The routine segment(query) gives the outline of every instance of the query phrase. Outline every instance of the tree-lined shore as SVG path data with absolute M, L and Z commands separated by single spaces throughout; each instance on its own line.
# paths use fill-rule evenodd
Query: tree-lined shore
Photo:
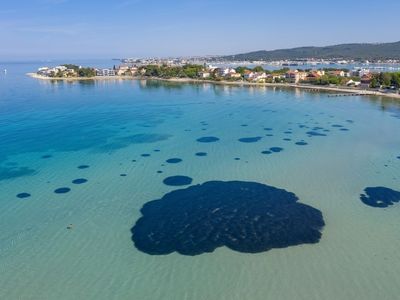
M 29 73 L 30 76 L 41 79 L 66 80 L 110 79 L 114 78 L 129 79 L 153 79 L 183 82 L 203 82 L 225 84 L 248 85 L 281 86 L 307 88 L 313 88 L 323 90 L 348 92 L 375 95 L 398 97 L 400 88 L 400 72 L 384 72 L 376 73 L 361 71 L 356 72 L 346 69 L 325 68 L 316 70 L 312 69 L 300 69 L 292 70 L 285 68 L 274 70 L 268 70 L 260 66 L 253 67 L 239 66 L 235 68 L 223 68 L 196 64 L 174 65 L 159 65 L 153 64 L 136 66 L 132 65 L 125 65 L 101 70 L 90 67 L 82 67 L 70 64 L 66 64 L 52 68 L 45 67 L 40 69 L 35 73 Z

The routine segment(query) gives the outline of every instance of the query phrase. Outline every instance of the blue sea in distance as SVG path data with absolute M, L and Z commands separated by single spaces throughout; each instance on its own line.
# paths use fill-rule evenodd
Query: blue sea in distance
M 400 253 L 400 202 L 385 208 L 371 207 L 360 201 L 366 187 L 383 187 L 400 191 L 400 101 L 374 97 L 329 97 L 329 93 L 314 93 L 301 90 L 258 87 L 241 87 L 205 84 L 181 84 L 168 82 L 125 80 L 67 82 L 40 81 L 24 75 L 47 63 L 0 63 L 0 69 L 9 71 L 0 75 L 0 299 L 229 299 L 397 299 L 400 292 Z M 321 210 L 325 222 L 319 242 L 254 253 L 246 253 L 219 246 L 214 252 L 191 256 L 173 252 L 167 255 L 151 255 L 136 248 L 132 240 L 131 229 L 142 215 L 140 210 L 146 203 L 161 198 L 168 192 L 213 180 L 257 182 L 295 193 L 301 203 Z M 165 178 L 178 175 L 192 178 L 183 186 L 165 185 Z M 111 66 L 113 61 L 86 62 L 86 65 Z

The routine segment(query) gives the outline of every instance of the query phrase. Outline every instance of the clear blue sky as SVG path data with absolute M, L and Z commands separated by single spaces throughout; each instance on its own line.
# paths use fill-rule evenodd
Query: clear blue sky
M 0 59 L 65 58 L 109 58 L 117 57 L 231 54 L 263 49 L 272 49 L 311 45 L 327 45 L 351 42 L 387 42 L 400 40 L 400 25 L 399 20 L 400 0 L 345 0 L 325 1 L 309 0 L 305 1 L 227 0 L 83 0 L 0 0 Z

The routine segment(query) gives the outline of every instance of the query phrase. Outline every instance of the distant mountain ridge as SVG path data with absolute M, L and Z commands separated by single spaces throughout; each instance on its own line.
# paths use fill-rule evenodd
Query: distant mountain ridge
M 298 60 L 311 58 L 322 59 L 370 60 L 372 61 L 381 60 L 400 60 L 400 40 L 399 42 L 387 43 L 363 43 L 343 44 L 321 47 L 300 47 L 288 49 L 281 49 L 269 51 L 265 50 L 257 51 L 234 55 L 222 56 L 222 59 L 226 60 L 247 61 L 265 60 L 269 61 L 276 60 Z

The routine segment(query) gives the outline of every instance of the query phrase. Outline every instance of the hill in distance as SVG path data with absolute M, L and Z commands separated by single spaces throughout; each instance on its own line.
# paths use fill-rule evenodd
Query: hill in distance
M 383 60 L 400 60 L 400 40 L 399 42 L 389 43 L 378 43 L 370 44 L 366 43 L 344 44 L 321 47 L 301 47 L 289 49 L 283 49 L 268 51 L 264 50 L 240 54 L 219 57 L 224 60 L 235 61 L 253 61 L 262 60 L 266 61 L 289 60 L 301 60 L 313 58 L 318 59 L 333 59 L 358 60 L 368 60 L 372 61 Z

